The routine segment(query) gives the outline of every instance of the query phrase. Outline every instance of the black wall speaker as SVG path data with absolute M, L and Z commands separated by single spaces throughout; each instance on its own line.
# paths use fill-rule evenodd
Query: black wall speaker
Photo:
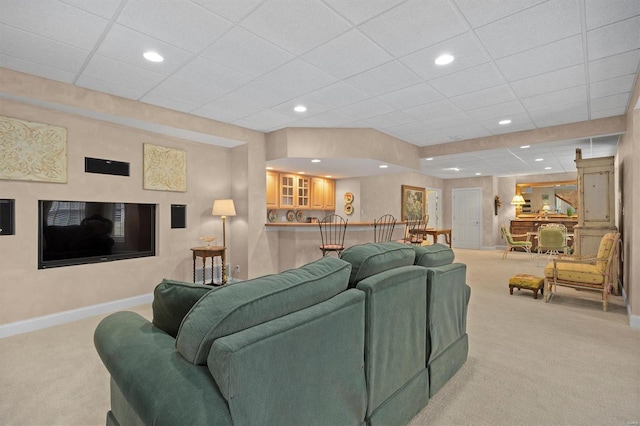
M 85 172 L 103 174 L 125 176 L 130 176 L 129 167 L 129 163 L 110 160 L 85 157 Z
M 186 205 L 171 204 L 171 228 L 174 229 L 182 228 L 186 228 Z
M 0 199 L 0 235 L 14 235 L 14 199 Z

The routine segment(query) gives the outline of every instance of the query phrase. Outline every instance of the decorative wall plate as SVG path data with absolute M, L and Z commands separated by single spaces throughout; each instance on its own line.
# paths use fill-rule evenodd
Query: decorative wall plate
M 347 192 L 346 194 L 345 192 L 344 199 L 345 203 L 349 204 L 353 202 L 354 198 L 354 197 L 353 193 L 349 192 Z
M 291 222 L 295 220 L 295 212 L 292 210 L 288 210 L 290 211 L 287 211 L 286 217 L 289 222 Z
M 304 212 L 300 210 L 296 212 L 296 220 L 299 222 L 304 222 L 306 220 L 304 216 Z
M 347 215 L 351 215 L 353 213 L 354 209 L 352 204 L 346 204 L 344 207 L 344 211 Z
M 275 222 L 277 218 L 277 215 L 275 211 L 273 210 L 269 210 L 267 216 L 269 222 Z

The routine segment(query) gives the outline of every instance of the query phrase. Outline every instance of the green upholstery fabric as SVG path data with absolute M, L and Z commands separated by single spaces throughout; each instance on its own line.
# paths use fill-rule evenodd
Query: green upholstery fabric
M 108 316 L 99 323 L 94 334 L 94 343 L 98 353 L 120 391 L 137 416 L 146 424 L 191 425 L 215 424 L 219 425 L 232 424 L 225 400 L 220 393 L 215 382 L 204 366 L 195 366 L 184 359 L 175 349 L 175 339 L 170 336 L 136 313 L 130 312 L 118 312 Z
M 426 282 L 427 269 L 413 265 L 396 268 L 373 275 L 361 281 L 356 287 L 366 293 L 365 351 L 368 397 L 368 406 L 367 411 L 368 417 L 381 405 L 390 398 L 408 382 L 425 368 L 427 329 L 426 305 L 427 301 Z M 426 387 L 423 392 L 429 393 Z
M 455 256 L 453 250 L 446 245 L 438 243 L 426 246 L 413 246 L 415 253 L 415 259 L 414 264 L 426 267 L 432 267 L 450 264 L 454 261 Z
M 210 371 L 228 402 L 234 424 L 245 425 L 253 424 L 276 425 L 320 425 L 359 424 L 364 418 L 366 407 L 366 389 L 364 373 L 364 294 L 357 290 L 348 290 L 324 302 L 228 336 L 217 339 L 212 346 L 208 361 Z
M 328 299 L 343 291 L 347 288 L 351 265 L 343 260 L 331 257 L 326 257 L 296 269 L 292 269 L 275 275 L 270 275 L 221 287 L 208 293 L 197 302 L 183 320 L 177 336 L 177 349 L 187 360 L 195 364 L 205 364 L 212 344 L 217 338 L 231 334 L 316 304 Z
M 429 358 L 428 362 L 436 358 L 452 344 L 466 333 L 466 325 L 467 309 L 470 296 L 470 288 L 465 284 L 466 274 L 466 265 L 455 262 L 455 264 L 441 266 L 428 269 L 427 287 L 428 295 L 428 306 Z
M 107 426 L 111 422 L 114 426 L 120 424 L 128 426 L 144 426 L 145 424 L 135 412 L 112 377 L 110 383 L 111 411 L 109 412 Z
M 391 397 L 387 400 L 372 413 L 368 419 L 369 426 L 379 426 L 406 425 L 428 404 L 429 396 L 429 374 L 427 369 L 423 369 Z
M 446 383 L 466 362 L 469 348 L 468 343 L 468 335 L 465 334 L 444 350 L 435 358 L 430 361 L 429 368 L 429 382 L 430 380 L 429 391 L 430 397 L 434 396 Z
M 353 288 L 362 280 L 377 273 L 402 266 L 413 265 L 415 254 L 410 245 L 403 244 L 395 242 L 383 242 L 379 243 L 371 243 L 358 245 L 347 248 L 339 257 L 352 265 L 351 274 L 349 280 L 349 287 Z
M 153 319 L 152 323 L 173 337 L 176 337 L 182 320 L 192 307 L 200 298 L 213 289 L 213 287 L 188 283 L 186 282 L 164 279 L 161 283 L 157 285 L 154 291 L 154 298 L 152 303 Z

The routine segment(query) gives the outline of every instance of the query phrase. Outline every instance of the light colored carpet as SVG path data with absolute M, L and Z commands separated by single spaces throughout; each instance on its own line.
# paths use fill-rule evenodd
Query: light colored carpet
M 541 274 L 543 268 L 520 253 L 512 253 L 503 261 L 500 251 L 456 250 L 456 261 L 468 264 L 467 280 L 472 289 L 468 320 L 470 347 L 469 360 L 412 421 L 412 425 L 628 425 L 640 422 L 640 330 L 629 328 L 625 308 L 620 297 L 612 296 L 609 312 L 603 312 L 599 296 L 594 293 L 564 289 L 547 304 L 542 297 L 534 301 L 531 291 L 515 291 L 511 297 L 508 290 L 508 278 L 517 273 Z M 0 340 L 0 425 L 104 425 L 109 403 L 108 375 L 93 347 L 93 330 L 102 317 L 96 317 Z M 133 310 L 148 318 L 152 315 L 150 305 L 143 305 Z

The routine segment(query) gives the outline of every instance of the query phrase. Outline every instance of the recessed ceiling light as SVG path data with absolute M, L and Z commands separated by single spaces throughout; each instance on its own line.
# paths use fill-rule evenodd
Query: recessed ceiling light
M 543 168 L 546 170 L 551 170 L 552 168 L 553 167 L 548 167 L 550 166 Z
M 303 175 L 306 173 L 302 171 L 301 171 L 297 173 Z
M 388 168 L 388 165 L 384 164 L 383 164 L 378 167 L 380 168 Z
M 302 105 L 298 105 L 294 107 L 294 111 L 299 113 L 306 112 L 307 110 L 306 106 Z
M 443 170 L 448 171 L 460 171 L 460 169 L 456 167 L 449 167 L 451 168 L 446 168 Z
M 502 120 L 497 123 L 500 125 L 506 125 L 511 123 L 512 121 L 509 119 L 504 119 L 506 120 Z
M 426 158 L 426 161 L 432 161 L 433 159 L 433 157 L 428 157 L 430 158 Z
M 524 145 L 519 147 L 522 149 L 525 149 L 530 148 L 530 145 Z
M 322 161 L 319 159 L 312 159 L 311 162 L 314 163 L 318 163 Z
M 143 54 L 143 57 L 149 61 L 154 62 L 161 62 L 165 59 L 160 54 L 154 51 L 148 51 Z
M 268 170 L 273 170 L 273 167 L 269 166 L 265 168 Z
M 326 175 L 325 178 L 332 178 L 332 175 Z
M 536 158 L 535 161 L 538 162 L 545 160 L 542 158 Z
M 480 172 L 474 174 L 477 176 L 478 176 L 482 174 L 483 173 L 478 173 Z
M 446 54 L 444 54 L 435 59 L 435 64 L 440 65 L 445 65 L 449 64 L 454 61 L 454 57 L 452 55 Z

